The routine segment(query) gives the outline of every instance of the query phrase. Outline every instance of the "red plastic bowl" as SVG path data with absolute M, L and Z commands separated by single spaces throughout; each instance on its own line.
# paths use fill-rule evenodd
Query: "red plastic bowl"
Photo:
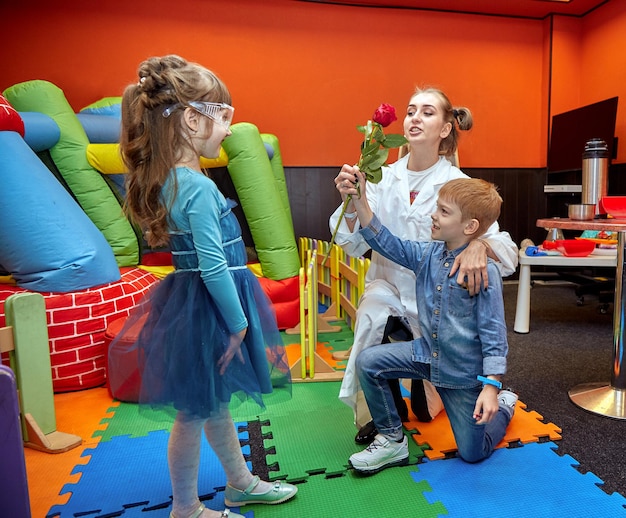
M 595 248 L 596 244 L 592 241 L 584 239 L 576 240 L 578 239 L 567 239 L 565 240 L 557 240 L 556 243 L 557 250 L 561 252 L 563 255 L 571 257 L 584 257 L 590 255 Z
M 615 218 L 622 219 L 626 218 L 626 196 L 605 196 L 601 198 L 600 203 L 601 207 L 605 213 Z

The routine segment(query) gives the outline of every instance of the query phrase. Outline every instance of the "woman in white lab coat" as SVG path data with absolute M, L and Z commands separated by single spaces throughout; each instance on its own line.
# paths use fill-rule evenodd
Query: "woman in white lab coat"
M 466 108 L 454 108 L 445 94 L 438 89 L 431 88 L 423 90 L 418 89 L 410 99 L 403 125 L 404 135 L 408 141 L 409 152 L 392 165 L 384 168 L 381 183 L 367 185 L 368 200 L 374 212 L 386 227 L 402 239 L 431 240 L 431 215 L 435 210 L 439 188 L 446 182 L 454 178 L 467 177 L 461 170 L 451 164 L 457 149 L 458 130 L 469 130 L 473 124 L 471 112 Z M 415 297 L 415 282 L 413 273 L 373 252 L 370 267 L 367 273 L 365 291 L 358 305 L 353 342 L 340 391 L 339 398 L 354 409 L 356 427 L 362 430 L 355 436 L 358 443 L 368 442 L 376 434 L 355 373 L 355 359 L 363 349 L 381 343 L 389 316 L 398 317 L 409 327 L 415 337 L 420 336 Z M 486 265 L 488 255 L 497 261 L 503 276 L 511 275 L 517 267 L 518 249 L 507 232 L 500 231 L 496 222 L 482 239 L 474 241 L 459 257 L 453 271 L 460 283 L 466 282 L 471 292 L 477 293 L 482 283 L 488 284 Z M 336 242 L 349 256 L 360 257 L 370 248 L 358 232 L 359 226 L 354 207 L 350 202 L 336 236 Z M 427 382 L 415 392 L 424 396 L 422 401 L 412 401 L 412 408 L 424 406 L 418 414 L 434 417 L 443 407 L 434 387 Z M 345 164 L 335 179 L 336 186 L 344 201 L 355 180 L 355 167 Z M 341 210 L 341 206 L 330 216 L 329 225 L 331 232 L 336 226 Z

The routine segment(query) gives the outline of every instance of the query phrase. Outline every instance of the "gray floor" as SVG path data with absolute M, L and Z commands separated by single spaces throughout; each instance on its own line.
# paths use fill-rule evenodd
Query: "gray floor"
M 599 303 L 595 296 L 586 296 L 584 306 L 578 306 L 573 286 L 535 283 L 531 293 L 531 309 L 530 332 L 526 334 L 514 333 L 513 328 L 517 289 L 517 283 L 506 283 L 504 288 L 506 317 L 509 333 L 509 370 L 504 383 L 515 390 L 526 405 L 543 416 L 545 422 L 551 422 L 562 428 L 562 440 L 557 441 L 559 454 L 568 454 L 580 463 L 579 470 L 583 473 L 590 471 L 605 482 L 602 489 L 609 493 L 617 492 L 626 496 L 626 420 L 612 419 L 590 413 L 573 404 L 568 398 L 568 390 L 581 383 L 610 381 L 613 342 L 612 303 L 608 315 L 598 312 Z

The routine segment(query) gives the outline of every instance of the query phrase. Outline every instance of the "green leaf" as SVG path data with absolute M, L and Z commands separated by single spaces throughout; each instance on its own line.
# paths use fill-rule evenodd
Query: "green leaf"
M 366 130 L 366 127 L 362 125 L 357 125 L 357 130 L 361 133 L 365 134 Z
M 397 134 L 390 134 L 385 136 L 385 140 L 380 143 L 385 147 L 390 149 L 400 147 L 408 142 L 404 136 Z
M 369 155 L 365 157 L 362 163 L 361 170 L 365 172 L 371 172 L 381 168 L 382 165 L 384 165 L 387 159 L 389 151 L 385 147 L 377 151 L 375 155 Z
M 382 179 L 382 168 L 379 167 L 379 168 L 374 171 L 371 171 L 366 174 L 367 181 L 371 183 L 375 184 L 379 183 Z
M 363 147 L 361 153 L 361 155 L 365 157 L 368 156 L 376 154 L 376 153 L 380 147 L 378 143 L 377 142 L 373 142 L 368 145 Z

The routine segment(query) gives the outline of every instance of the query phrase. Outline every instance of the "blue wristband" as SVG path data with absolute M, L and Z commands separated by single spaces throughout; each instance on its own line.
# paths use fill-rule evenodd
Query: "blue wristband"
M 477 379 L 483 383 L 483 385 L 492 385 L 499 389 L 503 388 L 502 387 L 502 383 L 500 381 L 482 376 L 479 375 L 478 377 L 477 375 Z

